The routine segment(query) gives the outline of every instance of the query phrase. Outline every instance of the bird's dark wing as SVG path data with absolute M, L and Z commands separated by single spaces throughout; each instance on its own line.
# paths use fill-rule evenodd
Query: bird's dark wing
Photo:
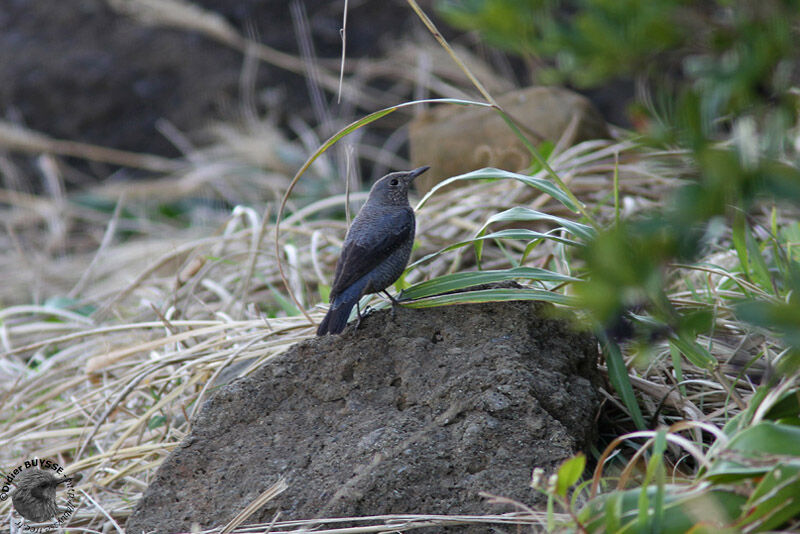
M 331 301 L 341 292 L 379 265 L 406 240 L 411 237 L 414 227 L 414 219 L 413 210 L 409 207 L 408 209 L 398 210 L 367 221 L 362 221 L 362 227 L 355 238 L 346 241 L 337 265 L 333 283 L 330 294 Z

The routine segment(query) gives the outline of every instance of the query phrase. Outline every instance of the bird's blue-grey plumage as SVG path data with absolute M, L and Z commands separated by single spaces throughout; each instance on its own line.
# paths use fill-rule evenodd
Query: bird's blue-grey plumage
M 372 188 L 367 201 L 353 221 L 344 242 L 341 255 L 337 264 L 330 295 L 330 309 L 316 331 L 318 335 L 340 333 L 345 327 L 353 307 L 363 295 L 382 291 L 399 278 L 407 264 L 413 244 L 415 231 L 415 219 L 413 210 L 408 201 L 408 188 L 413 180 L 430 167 L 422 167 L 411 171 L 391 173 L 378 180 Z

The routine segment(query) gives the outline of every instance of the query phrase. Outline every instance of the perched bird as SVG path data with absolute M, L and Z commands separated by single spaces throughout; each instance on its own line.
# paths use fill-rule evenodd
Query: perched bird
M 50 471 L 30 468 L 24 471 L 14 482 L 17 487 L 12 494 L 13 507 L 26 519 L 36 522 L 44 522 L 56 516 L 58 512 L 58 507 L 56 501 L 56 487 L 60 484 L 67 482 L 70 478 L 59 477 Z
M 409 171 L 389 173 L 374 184 L 366 202 L 353 221 L 344 241 L 342 252 L 337 264 L 330 295 L 330 309 L 317 329 L 317 335 L 338 334 L 345 328 L 352 309 L 363 295 L 383 291 L 395 305 L 397 301 L 384 290 L 399 278 L 407 264 L 413 244 L 415 232 L 415 216 L 408 200 L 408 190 L 412 180 L 430 168 L 426 166 Z

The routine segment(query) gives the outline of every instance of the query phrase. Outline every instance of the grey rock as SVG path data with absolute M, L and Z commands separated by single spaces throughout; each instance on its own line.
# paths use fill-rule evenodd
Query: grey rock
M 491 109 L 459 106 L 440 106 L 419 114 L 409 125 L 409 136 L 412 165 L 429 164 L 432 170 L 415 182 L 415 186 L 422 195 L 441 181 L 449 177 L 485 167 L 495 167 L 511 171 L 520 171 L 531 165 L 531 154 L 498 114 Z M 527 87 L 499 96 L 496 101 L 518 124 L 531 141 L 537 145 L 546 140 L 558 142 L 567 130 L 572 130 L 569 146 L 585 140 L 609 137 L 608 127 L 600 114 L 588 99 L 567 89 L 556 87 Z M 458 182 L 447 188 L 458 187 Z
M 532 506 L 543 505 L 542 497 L 528 487 L 534 466 L 554 470 L 560 462 L 593 442 L 599 402 L 596 343 L 591 336 L 572 332 L 563 321 L 550 318 L 551 306 L 542 303 L 516 302 L 414 310 L 400 307 L 394 320 L 387 311 L 367 315 L 358 331 L 350 327 L 341 336 L 317 338 L 301 342 L 251 375 L 223 387 L 204 405 L 183 445 L 175 449 L 162 465 L 127 523 L 127 533 L 188 531 L 194 521 L 204 528 L 222 525 L 283 476 L 290 488 L 250 517 L 247 522 L 270 521 L 278 510 L 284 520 L 399 513 L 496 513 L 508 510 L 491 507 L 478 495 L 482 491 L 509 497 Z M 466 531 L 486 532 L 485 526 Z

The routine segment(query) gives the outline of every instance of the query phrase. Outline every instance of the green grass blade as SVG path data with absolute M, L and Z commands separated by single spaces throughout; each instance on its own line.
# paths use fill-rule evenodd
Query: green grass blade
M 544 290 L 528 289 L 514 289 L 499 288 L 456 293 L 428 297 L 412 301 L 403 302 L 403 307 L 414 308 L 425 308 L 461 304 L 473 304 L 491 302 L 536 301 L 541 301 L 564 305 L 574 305 L 575 300 L 565 295 Z
M 761 421 L 737 432 L 723 448 L 715 452 L 717 456 L 704 478 L 716 483 L 728 483 L 744 479 L 759 479 L 773 467 L 777 461 L 789 462 L 800 468 L 800 457 L 798 457 L 798 443 L 800 443 L 800 427 L 768 421 Z
M 749 253 L 750 265 L 752 270 L 753 278 L 764 291 L 769 292 L 773 290 L 769 269 L 765 261 L 759 246 L 756 242 L 751 232 L 746 229 L 745 238 L 747 248 Z
M 491 107 L 491 105 L 483 102 L 452 98 L 442 98 L 440 99 L 427 99 L 405 102 L 376 111 L 351 123 L 340 130 L 323 143 L 305 163 L 297 175 L 301 174 L 323 153 L 334 144 L 352 132 L 385 116 L 393 112 L 403 108 L 423 103 L 443 103 L 459 105 L 469 105 L 485 107 Z
M 760 531 L 777 529 L 794 517 L 800 515 L 800 466 L 783 463 L 779 463 L 762 477 L 755 490 L 750 496 L 747 503 L 748 514 L 747 515 L 746 524 L 751 525 L 751 531 Z
M 510 222 L 533 221 L 543 220 L 562 224 L 561 228 L 571 233 L 588 241 L 594 237 L 595 231 L 591 227 L 552 215 L 539 212 L 528 208 L 519 207 L 515 207 L 494 215 L 488 219 L 477 233 L 476 237 L 481 236 L 492 223 L 499 222 Z M 483 241 L 476 241 L 474 245 L 476 257 L 480 259 L 483 247 Z
M 652 500 L 653 515 L 652 524 L 652 528 L 653 532 L 662 532 L 663 530 L 665 511 L 665 477 L 664 454 L 667 444 L 666 435 L 666 431 L 662 429 L 657 432 L 654 443 L 652 455 L 648 463 L 647 470 L 647 475 L 648 483 L 655 479 L 655 484 L 656 490 Z
M 623 496 L 622 492 L 613 492 L 609 497 L 604 508 L 604 525 L 608 533 L 618 532 L 621 528 L 622 504 L 622 500 Z
M 603 344 L 609 378 L 613 386 L 621 397 L 624 404 L 628 409 L 634 422 L 638 428 L 645 429 L 646 425 L 631 384 L 628 374 L 619 346 L 614 342 L 606 339 Z
M 619 156 L 618 152 L 615 152 L 615 158 L 613 178 L 614 205 L 615 223 L 616 226 L 619 226 L 620 220 L 620 214 L 621 210 L 620 206 L 619 189 Z
M 517 137 L 521 140 L 533 157 L 542 167 L 553 180 L 570 198 L 579 211 L 592 225 L 596 226 L 595 221 L 586 210 L 584 205 L 578 200 L 548 163 L 538 150 L 522 132 L 513 119 L 503 110 L 498 106 L 492 106 L 502 118 Z
M 680 384 L 678 387 L 680 392 L 682 396 L 686 397 L 686 386 L 682 384 L 683 380 L 682 367 L 682 361 L 678 349 L 672 343 L 669 346 L 670 355 L 672 363 L 676 381 Z
M 572 277 L 544 269 L 525 267 L 518 267 L 504 270 L 492 270 L 457 273 L 442 276 L 416 284 L 403 291 L 402 298 L 407 299 L 417 299 L 462 289 L 477 285 L 510 280 L 521 279 L 540 281 L 571 282 L 579 280 Z
M 418 203 L 416 209 L 419 209 L 439 190 L 454 182 L 474 180 L 481 180 L 512 179 L 520 181 L 549 195 L 560 202 L 569 209 L 574 212 L 578 212 L 577 206 L 571 197 L 564 192 L 561 188 L 549 181 L 543 179 L 499 169 L 495 168 L 486 168 L 474 171 L 449 178 L 439 183 L 427 193 Z
M 738 257 L 741 267 L 743 273 L 748 280 L 752 281 L 749 271 L 749 261 L 745 237 L 745 223 L 746 225 L 744 214 L 737 212 L 732 228 L 732 241 Z
M 287 316 L 297 316 L 301 314 L 300 310 L 292 301 L 288 299 L 278 291 L 272 284 L 267 284 L 268 288 L 282 310 Z
M 648 524 L 648 514 L 650 507 L 650 499 L 649 492 L 650 486 L 644 485 L 639 489 L 639 493 L 637 503 L 637 516 L 636 523 L 637 529 L 641 532 L 648 532 L 647 526 Z
M 675 346 L 691 363 L 701 368 L 708 370 L 713 370 L 717 364 L 717 360 L 712 356 L 708 350 L 697 343 L 696 341 L 689 339 L 684 335 L 679 335 L 670 338 L 670 344 Z
M 409 265 L 407 269 L 410 269 L 427 262 L 447 252 L 466 246 L 487 240 L 504 239 L 531 240 L 542 239 L 546 239 L 573 246 L 584 246 L 582 243 L 555 235 L 550 232 L 556 232 L 561 229 L 555 229 L 545 233 L 524 229 L 508 229 L 477 237 L 450 245 L 436 252 L 427 255 Z
M 558 224 L 575 236 L 588 241 L 592 239 L 596 236 L 596 232 L 592 227 L 566 219 L 556 216 L 540 212 L 529 208 L 519 207 L 515 207 L 494 215 L 488 219 L 477 235 L 482 234 L 485 229 L 491 224 L 497 222 L 543 221 L 548 221 Z

